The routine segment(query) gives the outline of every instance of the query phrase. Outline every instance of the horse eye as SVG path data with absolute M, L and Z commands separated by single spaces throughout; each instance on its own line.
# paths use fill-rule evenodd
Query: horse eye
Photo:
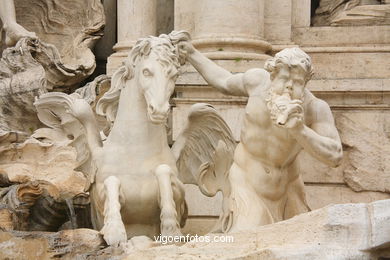
M 153 73 L 148 69 L 143 69 L 143 71 L 142 71 L 144 76 L 149 77 L 153 75 Z

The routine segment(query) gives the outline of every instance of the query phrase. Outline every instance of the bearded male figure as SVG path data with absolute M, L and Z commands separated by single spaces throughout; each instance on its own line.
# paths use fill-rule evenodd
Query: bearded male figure
M 333 167 L 339 166 L 342 156 L 342 146 L 331 111 L 327 103 L 315 97 L 305 86 L 312 74 L 311 61 L 310 57 L 299 48 L 284 49 L 265 63 L 265 69 L 251 69 L 243 73 L 233 74 L 217 65 L 194 48 L 190 42 L 184 42 L 179 46 L 187 55 L 187 60 L 193 65 L 209 84 L 225 94 L 249 97 L 246 107 L 240 141 L 234 153 L 234 160 L 229 173 L 230 193 L 228 197 L 228 204 L 230 219 L 225 231 L 235 231 L 247 229 L 280 221 L 310 210 L 305 199 L 304 186 L 296 158 L 302 148 L 319 160 Z

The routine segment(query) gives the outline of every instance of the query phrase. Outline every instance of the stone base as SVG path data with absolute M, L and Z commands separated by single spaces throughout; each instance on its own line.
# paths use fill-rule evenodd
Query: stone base
M 372 259 L 390 256 L 389 244 L 390 240 L 390 199 L 367 204 L 350 204 L 334 205 L 295 217 L 289 220 L 270 225 L 263 226 L 246 232 L 231 234 L 233 242 L 191 242 L 181 246 L 164 246 L 131 253 L 124 259 L 153 259 L 157 258 L 172 259 L 272 259 Z M 215 236 L 219 236 L 223 234 L 208 234 L 209 238 L 213 241 Z
M 55 233 L 43 232 L 0 232 L 0 259 L 55 259 L 62 257 L 69 259 L 193 259 L 262 259 L 266 260 L 291 259 L 359 259 L 363 260 L 376 259 L 383 257 L 390 257 L 390 200 L 384 200 L 366 204 L 343 204 L 333 205 L 300 215 L 286 221 L 259 227 L 244 232 L 228 234 L 209 234 L 197 241 L 172 245 L 164 245 L 150 240 L 145 237 L 136 237 L 117 247 L 105 247 L 101 235 L 96 231 L 87 229 L 67 230 Z M 207 238 L 211 242 L 200 242 Z M 226 242 L 215 242 L 222 239 Z
M 20 232 L 22 231 L 4 232 L 0 231 L 0 259 L 29 259 L 33 260 L 44 259 L 76 259 L 78 255 L 87 255 L 91 252 L 97 251 L 104 247 L 105 243 L 98 231 L 87 229 L 77 229 L 75 230 L 66 230 L 54 233 L 48 232 Z

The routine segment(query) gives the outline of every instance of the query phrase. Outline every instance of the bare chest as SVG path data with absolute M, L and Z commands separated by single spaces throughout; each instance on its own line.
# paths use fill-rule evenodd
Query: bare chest
M 287 129 L 276 126 L 272 121 L 270 115 L 266 102 L 262 96 L 253 96 L 248 101 L 248 102 L 244 119 L 244 124 L 241 133 L 241 142 L 247 151 L 260 160 L 268 163 L 271 165 L 280 166 L 285 165 L 292 161 L 292 160 L 301 149 L 294 138 L 289 133 Z

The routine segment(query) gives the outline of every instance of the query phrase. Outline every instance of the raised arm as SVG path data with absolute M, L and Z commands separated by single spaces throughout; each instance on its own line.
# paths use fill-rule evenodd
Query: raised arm
M 249 95 L 244 83 L 243 77 L 243 73 L 232 74 L 232 73 L 221 67 L 206 57 L 192 46 L 191 42 L 182 42 L 179 47 L 187 53 L 187 59 L 203 77 L 210 85 L 216 88 L 220 91 L 225 94 L 239 96 L 247 96 Z
M 15 9 L 13 0 L 0 0 L 0 16 L 1 20 L 3 23 L 4 24 L 15 22 L 16 23 Z
M 290 133 L 294 136 L 298 143 L 309 153 L 314 157 L 330 166 L 335 167 L 340 165 L 342 157 L 342 144 L 337 130 L 334 123 L 334 119 L 328 104 L 322 100 L 318 99 L 313 96 L 314 100 L 310 103 L 309 109 L 311 110 L 309 114 L 312 118 L 312 123 L 309 127 L 303 124 L 299 124 L 295 127 L 290 129 Z
M 12 0 L 0 0 L 0 17 L 4 28 L 6 33 L 6 37 L 5 42 L 7 46 L 11 46 L 15 45 L 18 40 L 23 37 L 27 37 L 36 38 L 36 34 L 32 32 L 27 31 L 27 30 L 16 22 L 16 16 L 15 12 L 14 1 Z

